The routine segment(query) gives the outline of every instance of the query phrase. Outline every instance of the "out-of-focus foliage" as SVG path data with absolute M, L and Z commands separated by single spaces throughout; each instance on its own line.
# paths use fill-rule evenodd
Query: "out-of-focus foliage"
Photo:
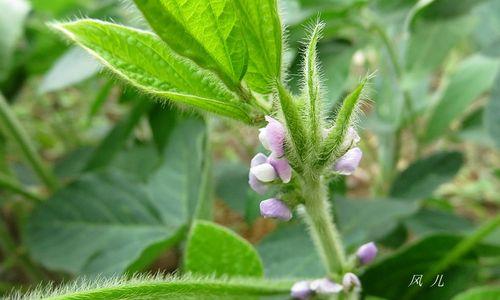
M 281 45 L 281 28 L 273 0 L 231 0 L 219 17 L 204 14 L 210 1 L 189 1 L 190 16 L 177 12 L 173 1 L 63 0 L 0 0 L 0 91 L 26 131 L 43 164 L 58 181 L 57 189 L 45 185 L 5 126 L 0 126 L 0 292 L 29 287 L 50 279 L 58 282 L 80 275 L 118 275 L 157 270 L 206 274 L 210 269 L 221 275 L 309 278 L 322 276 L 324 271 L 303 226 L 296 221 L 278 226 L 258 216 L 258 197 L 248 189 L 248 160 L 257 149 L 257 131 L 240 124 L 190 111 L 187 104 L 248 123 L 255 122 L 252 106 L 241 105 L 240 87 L 246 84 L 264 98 L 273 96 L 267 79 L 274 76 L 286 78 L 291 89 L 300 94 L 302 81 L 297 75 L 303 67 L 304 36 L 317 17 L 325 22 L 323 38 L 317 46 L 329 117 L 336 116 L 342 98 L 368 73 L 377 72 L 369 86 L 371 102 L 361 108 L 365 116 L 359 119 L 364 156 L 361 168 L 348 179 L 331 178 L 333 213 L 349 251 L 370 239 L 381 245 L 382 258 L 364 270 L 362 278 L 366 295 L 389 299 L 497 299 L 500 274 L 500 228 L 483 238 L 480 225 L 497 216 L 500 205 L 500 0 L 403 0 L 282 0 L 278 3 L 289 44 Z M 258 281 L 223 283 L 213 279 L 170 287 L 176 291 L 213 291 L 213 298 L 243 296 L 286 294 L 290 284 L 271 285 Z M 79 15 L 138 28 L 133 30 L 116 25 L 90 20 L 59 24 L 77 43 L 93 50 L 98 59 L 62 40 L 46 22 L 74 20 Z M 408 288 L 412 274 L 425 274 L 426 288 Z M 437 274 L 445 274 L 445 288 L 428 288 Z M 231 228 L 251 242 L 254 246 L 211 220 Z M 138 44 L 145 45 L 141 54 L 130 50 Z M 105 69 L 110 67 L 124 78 L 114 77 Z M 108 296 L 121 297 L 120 290 L 112 290 Z M 192 17 L 193 24 L 181 22 L 181 17 Z M 165 95 L 180 104 L 162 102 Z M 220 25 L 225 34 L 214 31 Z M 171 5 L 154 6 L 162 1 Z M 120 60 L 110 57 L 118 52 Z M 236 51 L 221 52 L 223 47 Z

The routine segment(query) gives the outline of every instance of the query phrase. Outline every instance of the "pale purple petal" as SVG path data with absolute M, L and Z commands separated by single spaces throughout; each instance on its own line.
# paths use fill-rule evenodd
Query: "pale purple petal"
M 270 116 L 266 116 L 265 118 L 268 124 L 265 128 L 265 134 L 266 138 L 263 138 L 269 147 L 268 149 L 272 151 L 277 157 L 282 157 L 284 154 L 284 144 L 286 135 L 284 126 L 278 121 Z
M 360 148 L 356 147 L 357 148 L 353 148 L 348 151 L 334 163 L 334 170 L 342 175 L 351 175 L 355 170 L 358 166 L 361 160 L 362 156 L 362 152 Z
M 349 150 L 350 148 L 355 147 L 359 144 L 360 140 L 360 137 L 355 129 L 351 126 L 348 129 L 341 148 L 345 151 Z
M 377 254 L 378 250 L 374 242 L 369 242 L 359 247 L 356 254 L 361 264 L 365 265 L 373 261 Z
M 270 150 L 269 141 L 267 135 L 267 127 L 264 127 L 259 129 L 259 134 L 258 136 L 261 143 L 265 149 Z
M 254 175 L 259 181 L 266 182 L 271 182 L 278 178 L 278 175 L 274 168 L 271 164 L 267 163 L 264 163 L 250 168 L 250 173 Z
M 275 198 L 271 198 L 260 202 L 260 212 L 263 217 L 268 218 L 275 218 L 280 219 L 286 221 L 290 220 L 292 218 L 292 214 L 290 210 L 286 204 L 280 200 Z
M 309 299 L 313 292 L 310 287 L 310 282 L 308 281 L 299 281 L 295 283 L 294 284 L 291 289 L 291 296 L 292 298 L 304 300 Z
M 359 288 L 361 287 L 361 283 L 359 279 L 355 274 L 349 272 L 344 275 L 342 282 L 344 289 L 348 291 L 354 288 Z
M 251 188 L 256 192 L 262 195 L 266 193 L 268 189 L 268 186 L 257 179 L 257 177 L 251 173 L 249 173 L 249 180 L 248 182 Z
M 268 159 L 268 163 L 272 165 L 283 182 L 286 183 L 290 182 L 292 174 L 292 169 L 287 159 L 285 158 L 280 158 L 282 159 L 276 158 L 273 153 Z
M 322 278 L 324 279 L 318 279 L 311 282 L 310 286 L 312 290 L 319 294 L 333 294 L 341 292 L 343 289 L 342 285 L 341 285 L 330 280 L 326 278 Z
M 258 153 L 252 158 L 251 163 L 251 167 L 254 167 L 261 164 L 266 163 L 268 159 L 267 156 L 262 153 Z

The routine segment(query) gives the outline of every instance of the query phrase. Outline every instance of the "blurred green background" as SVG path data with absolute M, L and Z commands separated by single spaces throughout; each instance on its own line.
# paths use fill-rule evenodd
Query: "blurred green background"
M 135 6 L 120 0 L 0 0 L 0 89 L 7 108 L 22 126 L 40 161 L 33 163 L 11 133 L 3 112 L 0 130 L 0 293 L 29 288 L 46 281 L 62 282 L 79 275 L 132 273 L 138 271 L 174 271 L 180 266 L 184 236 L 199 197 L 210 197 L 204 216 L 235 230 L 257 246 L 263 258 L 267 277 L 321 276 L 324 272 L 300 222 L 284 225 L 260 218 L 258 210 L 259 197 L 247 186 L 248 162 L 259 147 L 256 130 L 221 118 L 202 117 L 169 104 L 154 102 L 112 76 L 84 51 L 65 42 L 46 26 L 47 22 L 87 16 L 143 28 L 148 28 Z M 352 177 L 331 182 L 335 214 L 349 250 L 370 239 L 382 244 L 383 261 L 363 272 L 366 293 L 386 299 L 401 299 L 408 291 L 409 275 L 436 264 L 447 251 L 475 231 L 478 225 L 496 216 L 500 207 L 500 0 L 437 0 L 433 1 L 349 0 L 280 0 L 280 5 L 289 40 L 285 55 L 291 88 L 299 92 L 302 44 L 309 26 L 319 18 L 327 24 L 319 49 L 327 95 L 325 104 L 333 117 L 340 100 L 368 73 L 376 71 L 359 124 L 364 156 L 361 166 Z M 469 287 L 500 284 L 500 227 L 442 270 L 447 276 L 446 288 L 423 290 L 415 299 L 447 299 Z M 150 211 L 150 202 L 161 217 L 159 222 Z

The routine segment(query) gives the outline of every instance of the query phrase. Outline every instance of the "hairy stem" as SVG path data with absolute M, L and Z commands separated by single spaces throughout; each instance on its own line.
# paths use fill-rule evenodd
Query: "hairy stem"
M 334 279 L 338 280 L 343 272 L 346 270 L 346 257 L 340 236 L 333 221 L 327 196 L 326 188 L 323 179 L 313 180 L 305 181 L 304 188 L 304 194 L 306 213 L 305 218 L 310 228 L 312 238 L 320 256 L 330 276 Z
M 34 170 L 49 190 L 54 190 L 57 186 L 57 181 L 52 173 L 46 167 L 37 153 L 28 136 L 15 116 L 5 98 L 0 93 L 0 124 L 2 124 L 5 129 L 6 133 L 10 135 L 16 142 Z

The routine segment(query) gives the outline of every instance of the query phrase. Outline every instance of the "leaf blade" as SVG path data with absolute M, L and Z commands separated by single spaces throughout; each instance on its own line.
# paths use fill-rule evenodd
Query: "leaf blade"
M 149 32 L 91 19 L 82 19 L 74 22 L 52 24 L 53 28 L 60 31 L 84 48 L 97 58 L 116 74 L 138 88 L 156 96 L 169 99 L 179 103 L 194 106 L 200 109 L 221 115 L 237 119 L 244 122 L 249 122 L 249 118 L 244 104 L 238 102 L 237 98 L 231 93 L 217 77 L 210 72 L 200 68 L 193 62 L 176 54 L 157 37 Z

